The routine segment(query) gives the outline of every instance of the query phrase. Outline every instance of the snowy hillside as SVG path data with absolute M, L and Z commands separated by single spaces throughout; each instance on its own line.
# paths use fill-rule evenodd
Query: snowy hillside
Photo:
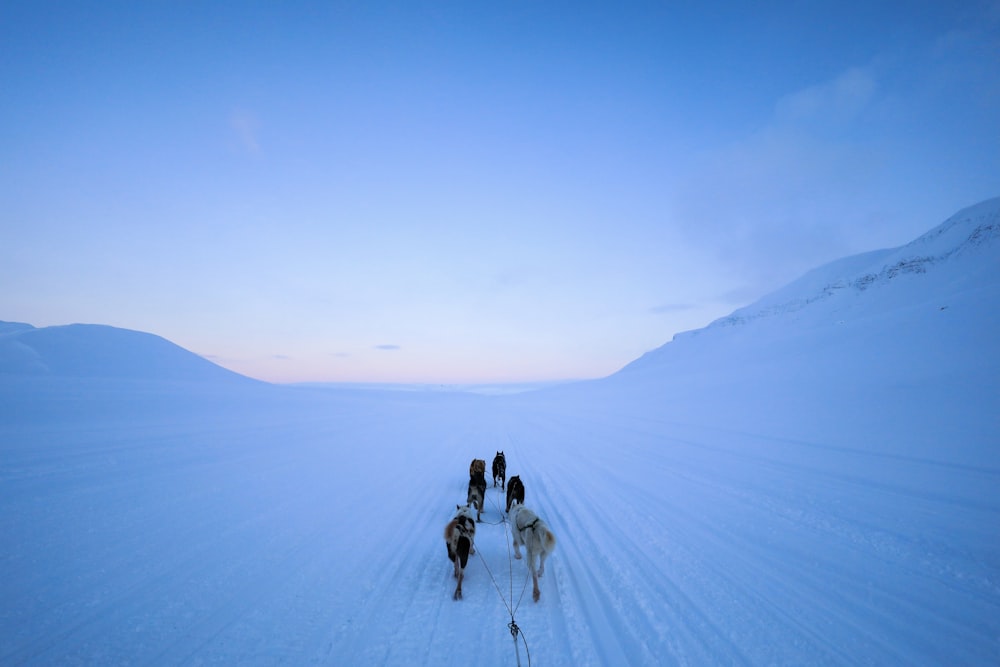
M 38 328 L 22 323 L 0 322 L 0 374 L 31 375 L 48 375 L 69 377 L 138 378 L 168 380 L 251 382 L 251 380 L 214 364 L 158 336 L 151 334 L 100 325 L 78 324 Z
M 873 409 L 871 429 L 889 429 L 884 411 L 903 400 L 899 393 L 909 390 L 918 393 L 902 402 L 909 417 L 933 422 L 920 440 L 932 448 L 939 446 L 940 431 L 951 426 L 949 420 L 934 420 L 929 416 L 959 400 L 983 398 L 969 395 L 973 388 L 995 395 L 1000 359 L 995 343 L 1000 325 L 1000 198 L 965 209 L 908 245 L 841 259 L 812 271 L 787 286 L 699 330 L 678 334 L 672 341 L 634 361 L 605 383 L 623 392 L 638 386 L 640 393 L 664 392 L 660 398 L 687 403 L 693 389 L 705 390 L 709 398 L 731 395 L 727 415 L 768 409 L 774 391 L 801 407 L 794 413 L 806 416 L 805 430 L 815 429 L 824 413 L 835 422 L 842 410 L 855 410 L 855 419 Z M 918 413 L 916 402 L 938 405 L 931 413 Z M 705 404 L 704 395 L 694 394 L 694 409 Z M 850 402 L 868 393 L 868 400 L 856 406 Z M 889 402 L 881 408 L 876 401 Z
M 962 210 L 951 218 L 907 245 L 896 249 L 876 251 L 842 259 L 811 271 L 798 280 L 751 305 L 715 322 L 712 326 L 723 326 L 739 324 L 752 319 L 788 313 L 835 296 L 841 292 L 856 293 L 893 284 L 907 277 L 932 272 L 951 275 L 934 277 L 937 283 L 923 282 L 915 292 L 918 298 L 930 288 L 949 288 L 955 277 L 968 284 L 995 282 L 1000 278 L 997 246 L 1000 242 L 1000 197 Z M 905 307 L 911 299 L 899 299 L 897 306 Z
M 703 330 L 688 332 L 604 380 L 511 395 L 386 391 L 200 383 L 172 384 L 153 379 L 0 374 L 0 664 L 497 665 L 966 665 L 1000 664 L 1000 248 L 996 231 L 1000 199 L 964 211 L 909 245 L 834 262 Z M 457 504 L 465 500 L 469 460 L 491 457 L 504 449 L 509 473 L 524 479 L 527 502 L 559 537 L 534 604 L 524 562 L 512 559 L 501 490 L 491 488 L 459 603 L 441 535 Z M 115 363 L 140 364 L 146 339 L 129 337 Z M 39 356 L 79 369 L 82 353 L 55 346 Z M 508 627 L 513 615 L 521 632 L 515 644 Z

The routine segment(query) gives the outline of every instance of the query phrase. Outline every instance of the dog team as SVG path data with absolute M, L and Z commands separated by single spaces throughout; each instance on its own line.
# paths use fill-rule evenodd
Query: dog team
M 492 462 L 493 488 L 499 483 L 501 490 L 506 489 L 506 510 L 511 526 L 515 558 L 521 560 L 520 546 L 525 547 L 533 583 L 533 598 L 536 603 L 541 597 L 537 579 L 544 574 L 545 561 L 556 545 L 556 538 L 546 523 L 531 510 L 524 506 L 525 488 L 518 475 L 506 480 L 506 459 L 503 451 L 498 451 Z M 475 543 L 476 522 L 480 522 L 486 495 L 485 459 L 472 459 L 469 472 L 470 476 L 466 505 L 456 505 L 456 513 L 445 529 L 444 535 L 449 559 L 454 565 L 454 576 L 458 581 L 453 597 L 456 601 L 462 599 L 462 585 L 469 556 L 475 554 Z

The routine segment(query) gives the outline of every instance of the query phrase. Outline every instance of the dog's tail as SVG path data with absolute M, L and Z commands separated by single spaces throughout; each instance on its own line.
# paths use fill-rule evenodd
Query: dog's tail
M 553 551 L 556 545 L 557 540 L 553 532 L 547 528 L 546 528 L 542 537 L 542 541 L 545 552 L 549 553 Z

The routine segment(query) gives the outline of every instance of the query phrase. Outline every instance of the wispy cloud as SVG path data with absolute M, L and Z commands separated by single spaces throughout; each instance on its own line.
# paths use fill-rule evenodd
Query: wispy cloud
M 691 310 L 696 307 L 694 304 L 686 303 L 682 303 L 678 304 L 666 304 L 650 308 L 650 312 L 654 314 L 669 314 Z
M 260 152 L 259 132 L 260 124 L 258 117 L 251 112 L 238 108 L 231 113 L 229 121 L 232 132 L 240 149 L 246 153 L 255 155 Z
M 867 68 L 853 67 L 843 72 L 832 80 L 804 88 L 779 99 L 776 105 L 776 118 L 779 123 L 811 123 L 820 122 L 837 124 L 851 121 L 871 103 L 877 91 L 877 84 L 873 73 Z
M 375 349 L 382 350 L 390 351 L 402 349 L 399 345 L 391 344 L 381 344 L 375 346 Z

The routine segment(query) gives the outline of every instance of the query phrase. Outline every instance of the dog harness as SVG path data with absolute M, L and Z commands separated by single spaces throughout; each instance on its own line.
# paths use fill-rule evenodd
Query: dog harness
M 533 528 L 538 522 L 539 522 L 540 518 L 536 517 L 537 518 L 527 525 L 522 527 L 518 525 L 518 530 L 521 531 Z

